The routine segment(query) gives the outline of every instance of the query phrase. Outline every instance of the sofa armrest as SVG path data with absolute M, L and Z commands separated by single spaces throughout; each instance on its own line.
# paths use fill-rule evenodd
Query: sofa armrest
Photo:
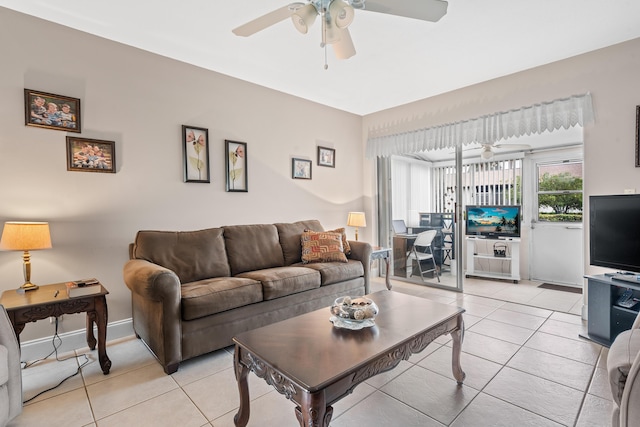
M 372 250 L 372 246 L 368 243 L 359 241 L 355 241 L 349 240 L 349 244 L 351 248 L 351 253 L 348 258 L 355 260 L 359 260 L 363 264 L 365 284 L 365 294 L 370 294 L 370 265 Z
M 636 427 L 640 426 L 640 353 L 638 353 L 635 358 L 625 384 L 623 395 L 621 399 L 620 412 L 620 427 Z
M 155 301 L 172 301 L 179 306 L 180 303 L 181 291 L 181 285 L 177 276 L 173 271 L 161 266 L 145 260 L 135 259 L 126 262 L 124 267 L 123 274 L 125 283 L 131 291 L 145 298 Z
M 133 326 L 137 336 L 143 339 L 159 360 L 168 374 L 176 371 L 181 358 L 182 329 L 181 302 L 181 284 L 176 274 L 172 271 L 159 265 L 140 259 L 126 261 L 123 271 L 125 283 L 132 293 L 132 308 Z
M 20 357 L 20 347 L 12 324 L 4 307 L 0 304 L 0 343 L 5 349 L 4 356 L 0 357 L 0 363 L 6 364 L 7 381 L 6 384 L 0 384 L 0 387 L 6 386 L 7 392 L 8 402 L 5 402 L 0 399 L 0 405 L 6 405 L 6 412 L 3 414 L 9 417 L 4 420 L 0 410 L 0 426 L 13 419 L 22 412 L 22 383 Z
M 633 324 L 631 329 L 639 329 L 640 327 L 640 312 L 636 317 Z

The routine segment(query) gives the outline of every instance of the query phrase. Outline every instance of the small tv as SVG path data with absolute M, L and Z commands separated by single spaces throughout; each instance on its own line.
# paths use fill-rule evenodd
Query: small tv
M 589 197 L 590 265 L 616 269 L 622 272 L 628 272 L 640 274 L 640 194 L 631 195 L 601 195 Z
M 470 236 L 478 236 L 496 239 L 510 237 L 520 237 L 521 213 L 521 205 L 466 205 L 466 234 Z

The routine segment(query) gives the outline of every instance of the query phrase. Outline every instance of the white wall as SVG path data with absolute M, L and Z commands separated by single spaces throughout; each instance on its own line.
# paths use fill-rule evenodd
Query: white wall
M 121 268 L 127 258 L 127 245 L 139 229 L 189 229 L 230 224 L 320 219 L 326 227 L 343 226 L 349 210 L 365 210 L 369 226 L 361 231 L 363 240 L 374 242 L 375 214 L 375 160 L 363 160 L 368 130 L 394 121 L 418 118 L 420 126 L 447 123 L 591 91 L 597 122 L 585 127 L 585 194 L 621 193 L 627 187 L 640 191 L 640 168 L 634 168 L 635 106 L 640 104 L 640 87 L 637 83 L 637 71 L 640 67 L 640 39 L 440 95 L 362 118 L 214 73 L 0 8 L 0 165 L 0 220 L 50 220 L 54 249 L 32 253 L 33 281 L 41 284 L 92 276 L 100 278 L 112 293 L 108 297 L 110 322 L 130 317 L 129 293 L 121 278 Z M 118 168 L 116 175 L 66 172 L 64 132 L 24 127 L 23 88 L 45 91 L 82 98 L 83 137 L 116 141 Z M 208 128 L 211 144 L 212 184 L 182 183 L 181 124 Z M 228 193 L 224 190 L 224 138 L 248 143 L 249 193 Z M 0 252 L 0 290 L 10 290 L 22 284 L 21 255 L 14 252 Z M 314 161 L 312 182 L 290 179 L 290 157 L 306 157 Z M 336 147 L 336 168 L 321 168 L 315 165 L 316 144 Z M 22 340 L 51 335 L 52 327 L 43 321 L 25 328 Z M 83 328 L 81 315 L 62 321 L 63 331 Z
M 427 127 L 474 118 L 484 115 L 587 92 L 591 92 L 596 121 L 584 127 L 584 181 L 585 199 L 588 204 L 588 195 L 603 194 L 619 194 L 630 187 L 640 193 L 640 168 L 635 168 L 635 120 L 636 105 L 640 105 L 640 85 L 637 80 L 640 67 L 640 38 L 624 43 L 479 84 L 366 116 L 363 122 L 363 141 L 366 141 L 368 130 L 391 124 L 414 120 L 417 128 Z M 375 192 L 375 161 L 367 159 L 363 173 L 367 201 Z M 589 266 L 588 248 L 584 248 L 586 274 L 594 274 L 605 270 Z M 588 227 L 585 227 L 585 245 L 589 242 Z
M 326 228 L 345 226 L 348 211 L 363 211 L 362 184 L 361 117 L 353 115 L 41 20 L 0 8 L 0 168 L 0 220 L 49 220 L 53 244 L 52 250 L 32 252 L 32 280 L 39 285 L 96 276 L 108 287 L 109 322 L 130 318 L 130 294 L 122 279 L 122 268 L 128 257 L 127 246 L 139 229 L 187 230 L 233 224 L 282 222 L 318 218 Z M 70 172 L 66 170 L 65 132 L 24 126 L 23 88 L 80 98 L 82 109 L 82 133 L 70 135 L 116 141 L 117 174 Z M 182 124 L 209 128 L 211 184 L 183 183 Z M 248 193 L 225 193 L 224 170 L 224 139 L 248 143 Z M 22 256 L 16 252 L 0 252 L 0 291 L 16 289 L 22 282 Z M 313 160 L 312 180 L 291 180 L 291 158 L 295 156 Z M 336 148 L 336 169 L 316 166 L 316 145 Z M 27 326 L 21 336 L 23 341 L 53 335 L 53 326 L 43 321 Z M 82 315 L 63 318 L 61 332 L 84 328 Z M 370 227 L 360 231 L 367 240 Z

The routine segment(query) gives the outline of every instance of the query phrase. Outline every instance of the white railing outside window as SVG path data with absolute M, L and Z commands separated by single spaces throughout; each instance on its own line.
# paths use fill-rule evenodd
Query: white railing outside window
M 463 165 L 462 172 L 462 182 L 463 190 L 462 197 L 463 205 L 518 205 L 522 203 L 522 159 L 509 159 L 488 162 L 480 161 Z M 433 178 L 433 191 L 435 212 L 453 212 L 453 200 L 455 200 L 455 166 L 434 166 L 432 170 Z

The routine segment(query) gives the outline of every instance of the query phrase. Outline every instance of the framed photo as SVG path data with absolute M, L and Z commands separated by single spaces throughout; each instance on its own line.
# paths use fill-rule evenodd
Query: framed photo
M 292 161 L 292 179 L 312 179 L 312 161 L 303 159 L 293 158 Z
M 208 129 L 190 126 L 182 125 L 182 133 L 184 164 L 184 182 L 210 183 L 209 152 L 209 148 Z
M 240 142 L 225 140 L 226 177 L 226 192 L 248 192 L 248 179 L 247 144 L 243 142 Z
M 116 167 L 115 142 L 109 141 L 66 136 L 67 156 L 67 171 L 115 173 Z
M 25 107 L 25 125 L 57 130 L 80 133 L 81 131 L 81 116 L 80 99 L 59 95 L 36 91 L 28 89 L 24 89 Z
M 324 147 L 318 146 L 317 159 L 317 164 L 320 166 L 331 167 L 335 168 L 335 149 Z
M 635 167 L 640 167 L 640 106 L 636 106 L 636 126 L 635 157 Z

